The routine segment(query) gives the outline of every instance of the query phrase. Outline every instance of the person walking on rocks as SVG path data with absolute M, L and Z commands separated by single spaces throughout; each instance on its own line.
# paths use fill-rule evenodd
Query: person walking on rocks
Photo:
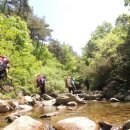
M 43 75 L 38 75 L 36 78 L 36 86 L 40 88 L 41 94 L 41 96 L 46 93 L 45 87 L 46 77 Z
M 75 81 L 73 81 L 71 76 L 68 76 L 65 81 L 65 85 L 68 89 L 69 93 L 73 93 L 74 94 L 75 87 L 74 82 Z

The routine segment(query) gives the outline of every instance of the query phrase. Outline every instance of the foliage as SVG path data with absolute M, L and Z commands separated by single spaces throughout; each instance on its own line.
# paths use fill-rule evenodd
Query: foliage
M 31 11 L 31 9 L 28 3 L 28 0 L 1 0 L 0 3 L 0 12 L 7 16 L 17 15 L 18 16 L 24 19 L 27 19 L 28 15 Z
M 28 28 L 30 31 L 30 33 L 31 39 L 35 40 L 37 42 L 41 41 L 44 42 L 47 36 L 51 36 L 50 35 L 52 31 L 52 30 L 48 28 L 50 26 L 45 22 L 45 18 L 40 18 L 32 14 L 29 14 L 27 21 Z
M 33 45 L 29 36 L 29 31 L 28 31 L 26 23 L 20 19 L 21 18 L 15 16 L 7 17 L 3 15 L 0 15 L 0 37 L 1 37 L 0 41 L 0 45 L 1 55 L 7 56 L 9 58 L 10 62 L 10 68 L 8 74 L 12 79 L 17 92 L 18 91 L 20 90 L 32 93 L 35 91 L 35 76 L 41 73 L 45 74 L 47 78 L 47 90 L 50 86 L 50 89 L 54 87 L 54 89 L 58 89 L 62 91 L 65 89 L 64 86 L 64 81 L 63 76 L 64 78 L 67 74 L 60 63 L 58 62 L 48 50 L 47 46 L 45 45 L 40 45 L 40 52 L 33 53 L 35 52 L 37 48 L 33 48 L 36 47 Z M 37 61 L 38 57 L 40 59 Z M 53 86 L 50 85 L 54 84 L 53 85 Z
M 68 44 L 64 43 L 62 44 L 57 40 L 52 39 L 51 36 L 52 29 L 50 29 L 48 24 L 45 21 L 45 17 L 40 18 L 33 14 L 33 11 L 29 5 L 27 0 L 0 0 L 0 12 L 3 14 L 0 14 L 0 55 L 4 55 L 10 58 L 10 66 L 8 76 L 12 79 L 15 90 L 2 97 L 3 98 L 14 98 L 15 94 L 20 91 L 26 94 L 32 94 L 37 92 L 35 84 L 35 77 L 39 74 L 44 74 L 47 78 L 46 85 L 46 89 L 48 93 L 55 92 L 65 92 L 66 90 L 64 81 L 67 75 L 70 75 L 75 78 L 83 82 L 86 77 L 91 81 L 91 89 L 98 89 L 102 90 L 106 82 L 110 79 L 114 78 L 128 82 L 130 82 L 130 45 L 129 47 L 130 41 L 129 39 L 130 35 L 130 16 L 127 14 L 123 14 L 119 15 L 115 21 L 115 26 L 112 27 L 111 23 L 105 22 L 101 25 L 97 26 L 94 32 L 92 32 L 90 40 L 88 41 L 83 49 L 83 56 L 81 57 L 77 56 L 73 51 L 72 47 Z M 130 0 L 124 0 L 126 6 L 130 5 Z
M 61 44 L 56 40 L 54 40 L 50 42 L 48 46 L 49 51 L 53 53 L 54 54 L 54 58 L 55 56 L 59 62 L 63 65 L 64 65 L 64 67 L 67 71 L 72 72 L 72 73 L 77 71 L 79 66 L 79 64 L 77 64 L 78 62 L 79 57 L 75 55 L 73 51 L 71 46 L 68 44 L 64 44 L 66 43 Z
M 85 47 L 84 50 L 83 59 L 88 67 L 85 69 L 91 69 L 86 71 L 87 75 L 85 76 L 89 75 L 90 79 L 91 81 L 92 79 L 91 87 L 95 89 L 102 89 L 108 79 L 117 78 L 121 80 L 126 80 L 126 77 L 128 78 L 128 74 L 130 73 L 127 73 L 125 79 L 123 75 L 124 75 L 123 72 L 127 71 L 128 67 L 124 68 L 126 67 L 123 68 L 123 65 L 125 65 L 129 66 L 129 59 L 128 62 L 124 62 L 123 59 L 125 55 L 129 55 L 128 50 L 129 50 L 129 46 L 127 44 L 127 50 L 125 49 L 120 49 L 123 48 L 127 40 L 129 32 L 129 19 L 130 21 L 129 15 L 125 14 L 122 14 L 124 15 L 120 15 L 116 20 L 116 23 L 114 28 L 111 28 L 110 24 L 106 24 L 110 26 L 108 27 L 108 32 L 104 27 L 104 22 L 102 26 L 98 26 L 94 33 L 92 34 L 91 38 L 88 43 Z M 82 71 L 80 72 L 84 75 L 82 72 Z M 122 63 L 122 67 L 121 65 Z

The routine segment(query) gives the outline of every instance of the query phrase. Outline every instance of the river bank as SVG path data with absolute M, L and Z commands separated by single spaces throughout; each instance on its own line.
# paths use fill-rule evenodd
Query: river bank
M 95 122 L 102 121 L 109 122 L 110 124 L 119 125 L 120 125 L 129 120 L 130 115 L 129 110 L 130 112 L 130 103 L 128 102 L 109 102 L 105 100 L 98 101 L 96 100 L 87 100 L 85 101 L 81 98 L 77 98 L 77 95 L 74 95 L 68 94 L 68 98 L 67 95 L 63 95 L 59 98 L 54 99 L 48 95 L 44 96 L 41 100 L 41 97 L 37 95 L 33 96 L 33 98 L 28 96 L 24 96 L 19 99 L 17 103 L 16 104 L 16 100 L 12 100 L 12 102 L 16 105 L 14 110 L 7 112 L 3 114 L 2 112 L 0 115 L 1 119 L 1 125 L 0 123 L 1 128 L 3 128 L 9 124 L 5 122 L 5 117 L 7 120 L 7 117 L 12 118 L 12 122 L 16 119 L 20 117 L 20 116 L 27 115 L 37 120 L 44 121 L 51 125 L 51 124 L 55 124 L 56 122 L 67 118 L 74 117 L 85 117 Z M 26 106 L 24 106 L 25 104 L 29 106 L 32 106 L 32 109 Z M 60 114 L 56 114 L 55 116 L 54 112 L 58 112 Z M 51 116 L 47 114 L 52 113 L 52 116 Z M 18 109 L 18 106 L 22 108 Z M 54 105 L 56 104 L 56 101 L 58 105 Z M 66 102 L 71 102 L 70 104 Z M 44 117 L 45 118 L 40 118 L 40 117 Z M 19 106 L 18 104 L 19 101 Z M 74 102 L 75 100 L 75 104 Z

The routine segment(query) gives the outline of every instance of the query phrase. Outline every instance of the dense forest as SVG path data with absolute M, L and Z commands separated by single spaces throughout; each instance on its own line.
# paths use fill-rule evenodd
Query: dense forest
M 17 92 L 22 91 L 31 94 L 36 93 L 35 78 L 38 74 L 43 74 L 47 77 L 46 88 L 48 93 L 55 92 L 66 92 L 65 83 L 65 79 L 68 74 L 74 77 L 74 78 L 82 83 L 86 78 L 90 80 L 90 84 L 91 90 L 101 90 L 105 86 L 106 82 L 112 79 L 116 79 L 125 82 L 125 86 L 123 87 L 128 89 L 130 82 L 130 22 L 130 14 L 122 14 L 115 19 L 115 24 L 113 27 L 111 23 L 104 22 L 96 28 L 94 32 L 92 32 L 91 37 L 83 49 L 82 56 L 78 56 L 71 46 L 67 43 L 61 43 L 57 40 L 51 37 L 52 30 L 46 22 L 44 17 L 40 18 L 34 14 L 31 6 L 29 5 L 28 0 L 0 0 L 0 54 L 8 57 L 10 61 L 10 65 L 8 73 L 8 77 L 7 81 L 0 81 L 1 85 L 10 83 L 10 79 L 12 81 L 11 85 L 13 85 L 16 91 L 10 91 L 6 93 L 0 95 L 2 97 L 11 98 L 15 97 Z M 129 6 L 130 2 L 129 0 L 124 0 L 124 6 Z

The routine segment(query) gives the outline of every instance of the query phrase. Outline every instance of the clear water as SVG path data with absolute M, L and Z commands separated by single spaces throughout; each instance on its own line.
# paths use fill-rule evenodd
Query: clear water
M 130 102 L 128 103 L 119 103 L 101 102 L 88 102 L 87 104 L 78 106 L 79 107 L 70 107 L 73 109 L 69 110 L 68 109 L 68 108 L 61 110 L 57 110 L 55 106 L 47 106 L 42 109 L 35 109 L 28 113 L 26 114 L 36 119 L 41 121 L 45 121 L 51 124 L 52 124 L 62 119 L 70 117 L 75 117 L 79 116 L 86 117 L 94 121 L 98 121 L 100 120 L 105 121 L 114 125 L 120 125 L 124 123 L 126 121 L 130 119 Z M 40 118 L 42 119 L 38 118 L 43 114 L 54 112 L 56 111 L 58 111 L 61 113 L 58 115 L 50 118 L 44 119 L 46 118 Z M 6 123 L 5 122 L 5 116 L 6 118 L 9 113 L 5 113 L 7 114 L 0 114 L 0 128 L 2 128 L 8 124 Z
M 35 118 L 37 118 L 41 115 L 45 113 L 50 113 L 56 111 L 58 111 L 60 112 L 60 115 L 56 116 L 46 119 L 41 119 L 43 120 L 51 122 L 49 123 L 54 123 L 59 120 L 66 118 L 71 117 L 81 116 L 86 117 L 96 122 L 97 121 L 105 121 L 114 125 L 120 125 L 124 123 L 126 121 L 130 119 L 130 102 L 128 103 L 121 103 L 101 102 L 88 102 L 87 104 L 78 106 L 77 108 L 73 107 L 72 108 L 71 110 L 66 109 L 68 108 L 59 111 L 59 110 L 56 110 L 56 107 L 54 107 L 46 106 L 43 110 L 43 112 L 41 112 L 39 111 L 35 116 L 35 111 L 31 112 L 30 115 Z

